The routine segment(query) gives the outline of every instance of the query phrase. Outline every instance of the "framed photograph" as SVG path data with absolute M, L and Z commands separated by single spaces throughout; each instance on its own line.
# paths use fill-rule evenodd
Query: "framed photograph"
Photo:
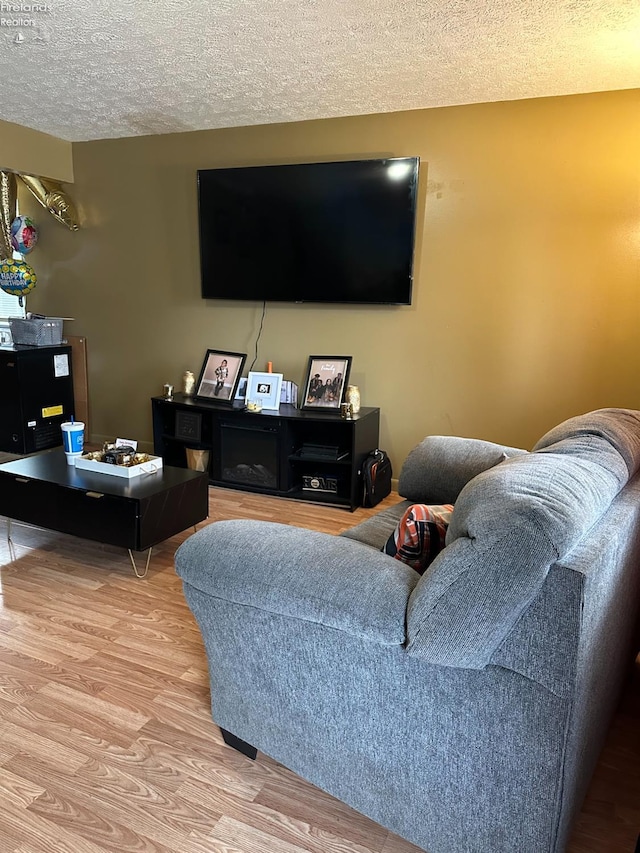
M 188 440 L 200 442 L 201 438 L 201 425 L 202 417 L 201 413 L 193 412 L 177 409 L 175 419 L 175 438 L 183 440 Z
M 249 372 L 247 380 L 246 397 L 247 405 L 254 402 L 261 404 L 261 409 L 275 410 L 279 409 L 280 403 L 281 387 L 283 378 L 283 374 L 275 373 Z
M 196 397 L 232 404 L 236 390 L 246 358 L 246 354 L 208 349 L 204 361 L 196 387 Z
M 235 396 L 235 400 L 244 400 L 246 396 L 247 380 L 248 378 L 244 377 L 240 379 Z
M 352 360 L 352 356 L 326 356 L 312 355 L 309 359 L 301 404 L 302 409 L 316 409 L 339 410 L 347 384 Z

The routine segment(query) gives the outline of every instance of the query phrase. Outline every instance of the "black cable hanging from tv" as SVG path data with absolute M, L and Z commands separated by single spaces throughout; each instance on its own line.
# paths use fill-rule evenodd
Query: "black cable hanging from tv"
M 256 338 L 255 347 L 255 351 L 254 358 L 247 372 L 251 372 L 256 362 L 258 355 L 258 351 L 259 341 L 262 333 L 264 320 L 266 312 L 266 299 L 263 303 L 262 314 L 258 334 Z

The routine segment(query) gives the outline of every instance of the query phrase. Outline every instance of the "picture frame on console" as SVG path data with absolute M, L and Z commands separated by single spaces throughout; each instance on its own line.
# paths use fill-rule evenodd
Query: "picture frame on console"
M 246 354 L 211 349 L 207 349 L 196 387 L 195 397 L 222 403 L 232 404 L 246 359 Z
M 242 377 L 239 382 L 235 395 L 235 400 L 245 400 L 246 396 L 247 383 L 248 381 L 247 377 Z
M 283 379 L 283 374 L 279 373 L 259 372 L 254 372 L 250 371 L 247 378 L 246 395 L 247 406 L 257 403 L 261 409 L 270 410 L 278 410 L 280 405 L 281 388 Z
M 301 405 L 302 410 L 339 410 L 343 400 L 348 381 L 353 356 L 333 356 L 313 355 L 309 357 Z

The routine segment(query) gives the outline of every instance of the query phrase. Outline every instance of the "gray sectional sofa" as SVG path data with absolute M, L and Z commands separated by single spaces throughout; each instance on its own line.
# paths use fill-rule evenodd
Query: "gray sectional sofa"
M 175 556 L 185 595 L 202 631 L 210 672 L 212 716 L 230 742 L 250 754 L 254 746 L 371 818 L 431 853 L 555 853 L 564 850 L 636 649 L 640 588 L 640 411 L 607 408 L 573 418 L 548 432 L 529 453 L 473 440 L 441 436 L 427 438 L 408 456 L 398 480 L 402 503 L 338 537 L 266 522 L 229 521 L 210 524 L 184 542 Z M 423 575 L 379 551 L 407 504 L 455 502 L 445 547 Z

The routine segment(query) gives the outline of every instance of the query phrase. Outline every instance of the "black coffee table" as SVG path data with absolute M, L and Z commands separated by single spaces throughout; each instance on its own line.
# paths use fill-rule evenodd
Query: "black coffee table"
M 14 520 L 110 545 L 122 546 L 128 550 L 134 571 L 138 577 L 144 576 L 148 567 L 152 546 L 206 519 L 208 515 L 208 475 L 204 472 L 165 466 L 156 473 L 144 474 L 130 479 L 82 470 L 68 465 L 63 450 L 57 449 L 0 465 L 0 515 L 7 516 L 9 540 L 11 536 L 10 522 Z M 138 572 L 132 550 L 148 552 L 144 574 Z

